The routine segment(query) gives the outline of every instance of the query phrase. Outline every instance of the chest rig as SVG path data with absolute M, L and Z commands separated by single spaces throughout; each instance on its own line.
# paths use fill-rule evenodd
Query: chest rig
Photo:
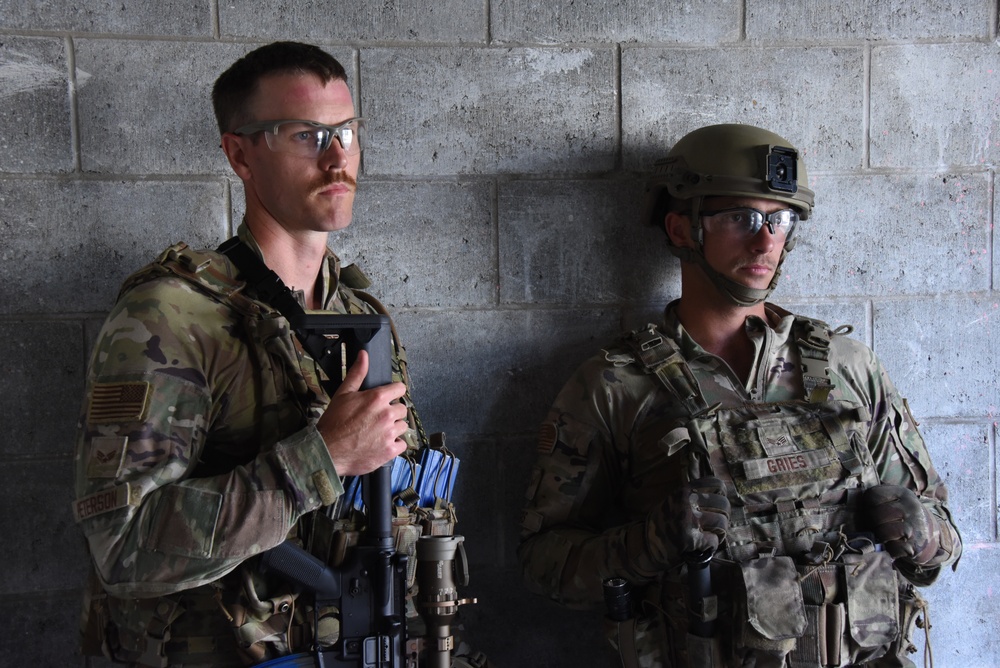
M 724 480 L 731 507 L 729 530 L 710 566 L 710 591 L 693 594 L 700 569 L 689 564 L 667 571 L 661 577 L 657 605 L 665 616 L 667 665 L 704 668 L 744 664 L 752 655 L 759 665 L 810 668 L 853 665 L 881 657 L 900 643 L 900 589 L 903 583 L 892 568 L 891 558 L 860 531 L 857 519 L 861 491 L 879 481 L 865 438 L 871 417 L 866 407 L 849 400 L 830 398 L 834 388 L 828 374 L 832 330 L 823 322 L 796 316 L 791 331 L 799 356 L 803 396 L 778 402 L 754 402 L 738 397 L 709 405 L 698 381 L 698 375 L 675 342 L 653 325 L 626 336 L 625 346 L 645 372 L 655 377 L 685 413 L 660 441 L 660 446 L 683 467 L 689 480 L 709 476 Z

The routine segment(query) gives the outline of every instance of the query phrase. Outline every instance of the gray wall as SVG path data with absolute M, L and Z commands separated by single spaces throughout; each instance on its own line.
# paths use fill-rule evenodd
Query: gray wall
M 883 1 L 705 0 L 638 2 L 607 0 L 355 0 L 351 2 L 271 0 L 0 0 L 0 494 L 2 498 L 0 596 L 9 621 L 0 641 L 2 665 L 85 665 L 75 651 L 75 632 L 86 554 L 70 515 L 73 436 L 89 346 L 121 280 L 170 242 L 214 247 L 239 221 L 242 197 L 218 147 L 208 97 L 209 85 L 225 66 L 257 44 L 285 37 L 322 43 L 346 63 L 371 133 L 353 227 L 331 241 L 344 259 L 362 264 L 393 311 L 411 355 L 417 400 L 428 428 L 446 432 L 463 459 L 460 524 L 474 567 L 467 618 L 478 643 L 502 666 L 599 666 L 596 615 L 563 610 L 523 592 L 516 569 L 517 515 L 534 452 L 534 430 L 569 370 L 613 331 L 651 319 L 678 290 L 677 270 L 659 235 L 636 225 L 641 178 L 653 159 L 689 130 L 714 122 L 748 122 L 776 130 L 804 149 L 819 204 L 789 262 L 775 301 L 836 323 L 848 322 L 879 353 L 920 419 L 967 543 L 961 566 L 930 590 L 937 666 L 1000 666 L 996 417 L 999 404 L 1000 300 L 994 227 L 1000 139 L 1000 59 L 996 0 Z

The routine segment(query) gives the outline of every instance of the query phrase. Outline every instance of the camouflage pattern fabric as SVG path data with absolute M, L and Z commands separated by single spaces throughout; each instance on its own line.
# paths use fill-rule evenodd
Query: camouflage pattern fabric
M 663 620 L 662 607 L 668 607 L 666 619 L 685 620 L 684 591 L 672 589 L 685 569 L 677 547 L 665 544 L 657 525 L 657 512 L 667 495 L 693 477 L 687 451 L 672 447 L 678 428 L 691 422 L 691 413 L 654 375 L 646 373 L 625 347 L 615 345 L 585 361 L 560 392 L 541 429 L 538 457 L 527 494 L 519 556 L 528 588 L 572 607 L 593 606 L 602 600 L 602 581 L 609 577 L 626 577 L 640 592 L 642 615 Z M 896 565 L 912 581 L 923 586 L 933 581 L 941 568 L 958 561 L 962 544 L 947 507 L 947 495 L 907 406 L 871 349 L 854 340 L 836 335 L 831 338 L 829 360 L 830 404 L 857 408 L 860 449 L 870 453 L 869 463 L 858 467 L 853 484 L 872 484 L 874 480 L 911 489 L 941 526 L 952 552 L 932 567 Z M 802 357 L 794 335 L 794 316 L 779 307 L 766 304 L 769 323 L 751 315 L 745 324 L 757 354 L 746 387 L 721 359 L 704 351 L 683 329 L 669 304 L 661 330 L 674 342 L 696 378 L 707 406 L 737 412 L 752 404 L 800 403 L 806 393 L 801 370 Z M 648 624 L 643 628 L 660 630 L 657 638 L 646 637 L 642 666 L 671 666 L 669 658 L 659 658 L 661 649 L 682 639 L 686 629 L 667 625 Z M 717 574 L 713 565 L 713 577 L 733 584 L 733 591 L 758 581 L 773 583 L 774 575 L 736 570 Z M 764 629 L 777 638 L 802 631 L 803 620 L 787 621 L 788 629 Z M 777 645 L 759 650 L 760 665 L 766 665 L 768 651 L 782 657 L 789 648 Z M 811 572 L 818 578 L 825 567 L 814 566 Z M 750 495 L 759 492 L 750 485 L 741 492 Z M 825 602 L 807 601 L 816 608 Z
M 232 652 L 232 631 L 218 604 L 239 587 L 236 568 L 247 559 L 284 541 L 304 516 L 335 501 L 344 489 L 324 442 L 314 425 L 329 401 L 320 384 L 320 369 L 304 352 L 282 316 L 245 292 L 229 259 L 213 251 L 194 251 L 181 244 L 166 250 L 159 260 L 128 278 L 102 329 L 91 358 L 75 453 L 76 476 L 74 513 L 85 535 L 103 592 L 98 594 L 107 615 L 117 622 L 124 636 L 144 632 L 163 596 L 183 592 L 185 613 L 163 623 L 171 627 L 173 639 L 197 635 L 208 655 Z M 374 312 L 341 282 L 339 261 L 331 252 L 321 273 L 323 310 L 338 313 Z M 239 237 L 260 252 L 246 226 L 240 226 Z M 405 437 L 411 450 L 419 446 L 413 424 Z M 144 650 L 137 639 L 128 658 Z

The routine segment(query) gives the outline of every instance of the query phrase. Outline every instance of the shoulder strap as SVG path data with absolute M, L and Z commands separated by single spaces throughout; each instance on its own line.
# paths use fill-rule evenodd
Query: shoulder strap
M 832 333 L 829 327 L 825 322 L 796 315 L 794 316 L 795 338 L 800 354 L 805 398 L 812 403 L 820 403 L 827 399 L 833 386 L 829 376 L 829 365 L 830 345 Z
M 664 386 L 685 408 L 691 417 L 697 417 L 710 410 L 694 374 L 674 341 L 665 335 L 653 324 L 648 324 L 645 330 L 634 330 L 625 337 L 625 341 L 647 373 L 655 374 Z
M 228 257 L 238 269 L 243 279 L 262 301 L 272 306 L 287 318 L 305 314 L 304 310 L 295 298 L 292 292 L 283 282 L 278 275 L 265 264 L 257 254 L 237 237 L 233 237 L 219 246 L 217 250 Z
M 257 254 L 237 237 L 233 237 L 219 246 L 218 251 L 228 257 L 238 269 L 241 277 L 256 294 L 259 299 L 275 308 L 283 316 L 291 322 L 295 322 L 294 317 L 306 315 L 304 309 L 295 298 L 292 292 L 275 272 L 269 268 Z M 320 334 L 300 329 L 294 329 L 295 334 L 311 357 L 322 366 L 331 382 L 340 378 L 339 356 L 329 354 L 329 342 Z M 326 389 L 332 394 L 335 389 L 331 386 Z

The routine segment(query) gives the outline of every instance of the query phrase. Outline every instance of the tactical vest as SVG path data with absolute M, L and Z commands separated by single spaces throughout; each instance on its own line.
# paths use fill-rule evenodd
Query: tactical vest
M 317 626 L 310 607 L 302 603 L 290 586 L 259 574 L 252 559 L 216 583 L 153 599 L 121 599 L 106 595 L 93 571 L 87 587 L 81 624 L 83 654 L 102 656 L 143 666 L 165 666 L 173 664 L 217 666 L 250 665 L 308 647 L 312 643 L 330 646 L 340 637 L 334 610 Z M 241 314 L 250 332 L 246 339 L 254 359 L 274 359 L 299 348 L 285 321 L 268 305 L 248 296 L 234 266 L 219 253 L 196 251 L 181 243 L 166 249 L 156 261 L 127 278 L 118 298 L 136 285 L 165 276 L 180 278 Z M 417 565 L 416 544 L 421 535 L 453 536 L 456 519 L 453 504 L 443 502 L 432 508 L 422 508 L 412 488 L 397 495 L 401 505 L 394 505 L 393 531 L 397 551 L 408 554 L 407 623 L 419 632 L 421 621 L 412 603 Z M 339 566 L 349 548 L 356 543 L 365 517 L 359 513 L 333 520 L 321 509 L 302 518 L 293 534 L 308 550 L 332 567 Z M 341 297 L 348 314 L 389 313 L 375 298 L 361 291 L 371 283 L 356 267 L 341 269 Z M 449 455 L 442 434 L 426 435 L 407 392 L 405 399 L 417 438 L 404 455 L 416 461 L 422 448 L 433 447 Z M 409 383 L 406 354 L 393 327 L 393 380 Z M 288 424 L 274 419 L 259 426 L 260 443 L 274 443 L 288 434 Z M 313 399 L 300 409 L 316 418 L 324 403 L 321 387 L 311 387 Z M 277 398 L 288 394 L 287 389 L 263 383 L 261 401 L 277 403 Z M 210 465 L 223 471 L 241 462 L 215 461 Z M 287 339 L 287 345 L 272 347 L 276 339 Z
M 752 654 L 757 666 L 787 666 L 802 668 L 855 665 L 887 656 L 888 665 L 909 665 L 888 658 L 905 652 L 917 607 L 924 605 L 911 585 L 896 574 L 890 556 L 859 530 L 856 518 L 860 492 L 879 481 L 865 438 L 870 415 L 865 407 L 849 401 L 831 401 L 828 368 L 831 334 L 835 334 L 822 322 L 796 316 L 792 330 L 802 361 L 804 398 L 776 403 L 747 403 L 726 408 L 706 404 L 695 373 L 675 343 L 652 325 L 626 336 L 625 347 L 647 374 L 653 374 L 688 414 L 660 441 L 670 455 L 686 453 L 687 479 L 711 476 L 724 480 L 732 510 L 726 539 L 709 565 L 711 591 L 692 595 L 693 565 L 667 570 L 648 594 L 650 607 L 663 611 L 663 620 L 639 622 L 636 655 L 663 656 L 663 665 L 702 668 L 741 665 Z M 660 623 L 665 624 L 666 647 L 649 647 Z

